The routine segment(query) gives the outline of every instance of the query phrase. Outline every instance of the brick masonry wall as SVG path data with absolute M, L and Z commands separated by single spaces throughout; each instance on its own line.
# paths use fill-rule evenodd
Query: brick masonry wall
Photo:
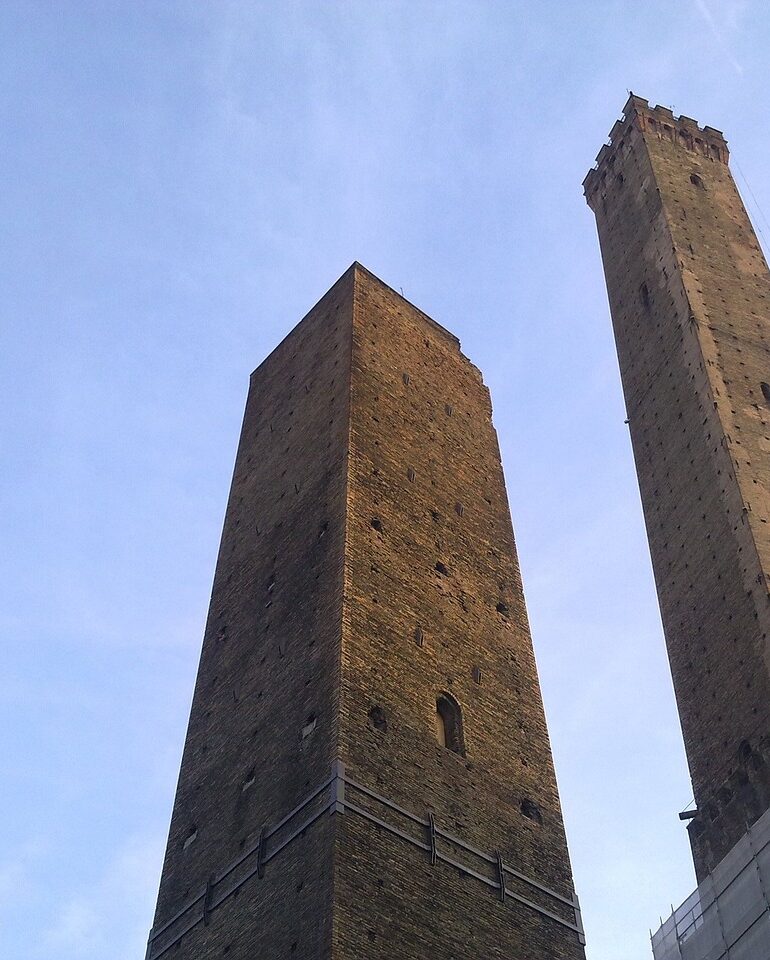
M 353 778 L 418 815 L 431 811 L 444 828 L 485 851 L 497 850 L 521 871 L 569 897 L 572 892 L 571 873 L 488 390 L 478 370 L 462 355 L 457 339 L 360 267 L 355 294 L 340 732 L 340 752 Z M 440 863 L 431 868 L 423 852 L 345 816 L 339 844 L 335 936 L 339 958 L 466 957 L 470 943 L 476 956 L 583 957 L 576 935 L 519 905 L 499 904 L 493 891 Z M 436 698 L 448 691 L 462 707 L 465 757 L 437 745 L 435 725 Z M 372 707 L 384 711 L 385 731 L 368 722 Z M 526 802 L 537 805 L 541 823 L 521 811 Z
M 333 759 L 343 759 L 351 778 L 424 819 L 430 810 L 440 827 L 570 899 L 572 880 L 488 391 L 455 338 L 356 263 L 253 375 L 227 512 L 161 883 L 154 931 L 258 840 L 262 826 L 273 826 L 328 777 Z M 484 884 L 348 810 L 324 814 L 210 913 L 163 955 L 181 958 L 386 958 L 512 957 L 581 959 L 584 953 L 576 931 L 494 889 L 495 865 L 474 863 L 492 882 Z M 437 744 L 435 698 L 446 691 L 463 709 L 464 756 Z M 509 889 L 535 901 L 544 899 L 557 916 L 574 923 L 574 910 L 509 876 Z M 153 943 L 153 956 L 202 912 L 202 901 Z M 410 821 L 407 828 L 425 844 L 424 829 Z M 356 802 L 373 810 L 377 803 L 358 796 Z M 212 903 L 227 882 L 213 885 Z
M 727 147 L 720 133 L 633 97 L 584 186 L 596 216 L 638 476 L 671 668 L 698 812 L 689 827 L 697 874 L 701 880 L 770 804 L 770 682 L 768 644 L 770 621 L 767 581 L 770 546 L 767 528 L 770 484 L 770 411 L 760 384 L 770 379 L 770 276 L 727 165 Z

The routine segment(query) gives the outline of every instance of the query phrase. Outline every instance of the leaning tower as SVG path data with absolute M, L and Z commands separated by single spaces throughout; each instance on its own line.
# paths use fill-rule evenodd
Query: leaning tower
M 453 960 L 461 957 L 578 960 L 584 956 L 580 914 L 574 891 L 488 391 L 478 370 L 461 354 L 458 339 L 355 263 L 252 375 L 227 511 L 147 960 L 230 960 L 294 958 L 306 960 Z
M 586 198 L 596 216 L 635 459 L 669 657 L 697 809 L 685 812 L 700 889 L 657 935 L 657 956 L 770 958 L 770 905 L 766 859 L 770 850 L 770 474 L 770 273 L 729 169 L 727 144 L 720 132 L 632 95 L 584 183 Z
M 698 879 L 702 879 L 770 805 L 770 526 L 770 273 L 729 170 L 727 144 L 719 132 L 632 95 L 584 184 L 587 199 L 596 216 L 637 471 L 674 684 L 697 808 L 688 825 Z

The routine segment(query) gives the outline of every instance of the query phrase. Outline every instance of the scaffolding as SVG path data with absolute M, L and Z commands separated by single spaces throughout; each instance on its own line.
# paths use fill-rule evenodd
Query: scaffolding
M 743 836 L 713 871 L 652 936 L 652 947 L 655 960 L 770 960 L 770 810 L 768 810 Z

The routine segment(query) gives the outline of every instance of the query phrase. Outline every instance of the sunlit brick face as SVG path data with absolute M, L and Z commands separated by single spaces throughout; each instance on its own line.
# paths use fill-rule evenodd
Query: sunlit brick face
M 190 960 L 298 957 L 313 960 L 424 960 L 466 955 L 469 942 L 482 957 L 579 960 L 585 956 L 488 390 L 456 338 L 361 267 L 355 264 L 255 372 L 252 379 L 228 507 L 149 954 Z
M 669 656 L 698 813 L 688 824 L 696 868 L 701 880 L 770 804 L 770 606 L 767 587 L 770 570 L 770 414 L 763 385 L 770 377 L 770 274 L 728 167 L 728 147 L 719 132 L 632 96 L 585 184 L 586 196 L 596 216 L 636 465 Z

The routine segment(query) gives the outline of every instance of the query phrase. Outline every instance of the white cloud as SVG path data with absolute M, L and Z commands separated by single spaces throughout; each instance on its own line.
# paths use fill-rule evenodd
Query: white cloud
M 695 6 L 728 60 L 734 68 L 738 74 L 743 74 L 743 66 L 734 56 L 726 40 L 726 33 L 739 27 L 745 6 L 744 0 L 724 0 L 717 4 L 718 10 L 716 16 L 704 0 L 694 0 Z
M 33 839 L 27 841 L 17 848 L 12 850 L 0 863 L 0 918 L 4 912 L 13 910 L 16 902 L 25 898 L 28 894 L 33 882 L 33 875 L 36 863 L 42 858 L 46 850 L 46 845 L 41 839 Z
M 100 960 L 108 955 L 113 960 L 134 960 L 143 955 L 150 926 L 163 847 L 163 837 L 134 837 L 127 839 L 116 851 L 97 880 L 72 891 L 62 902 L 44 930 L 36 957 L 42 960 Z
M 100 919 L 92 905 L 82 899 L 72 899 L 64 904 L 52 928 L 47 931 L 44 938 L 45 947 L 57 951 L 70 952 L 84 957 L 97 946 L 100 938 L 98 932 Z

